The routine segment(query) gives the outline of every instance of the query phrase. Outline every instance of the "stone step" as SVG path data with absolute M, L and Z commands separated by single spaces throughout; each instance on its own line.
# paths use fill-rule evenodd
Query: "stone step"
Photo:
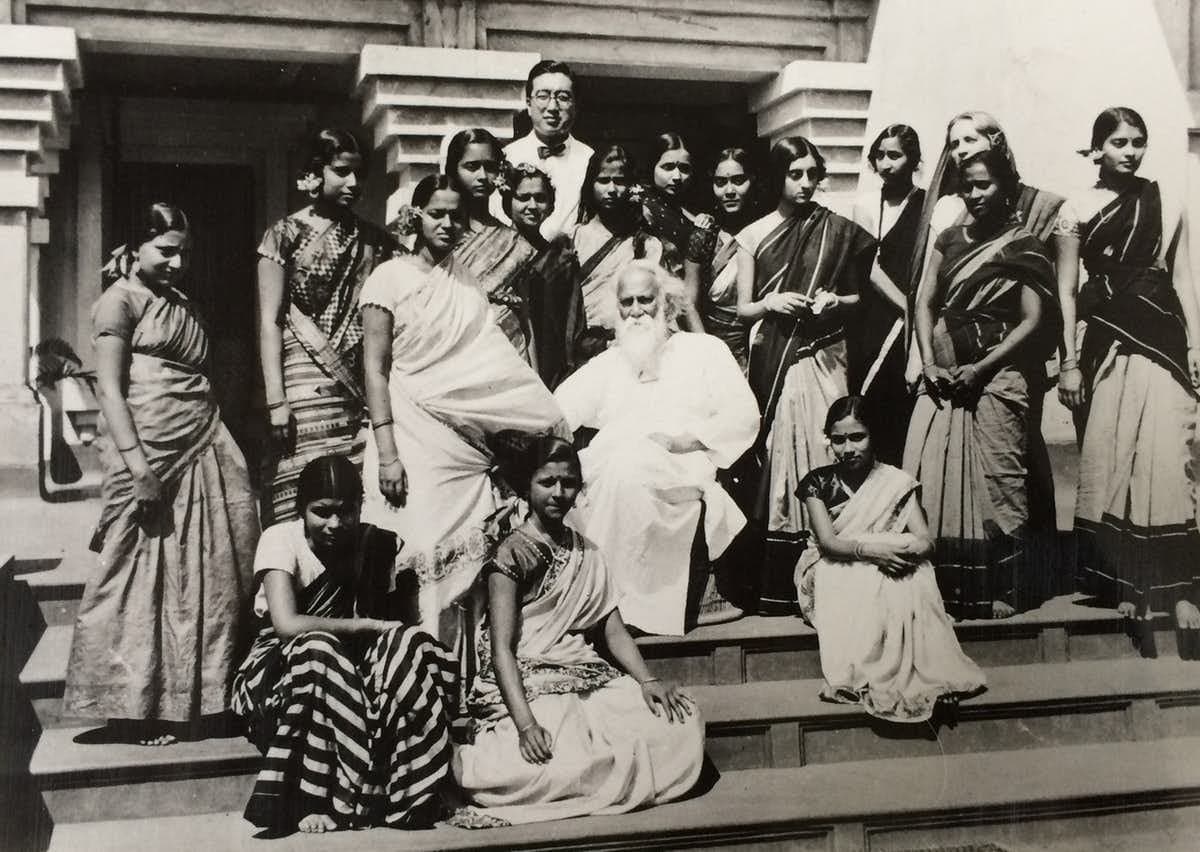
M 730 683 L 821 677 L 821 672 L 816 632 L 796 616 L 769 617 L 749 616 L 732 622 L 696 628 L 684 637 L 643 637 L 637 641 L 648 664 L 655 674 L 687 684 Z M 969 620 L 955 624 L 956 633 L 966 653 L 982 666 L 1011 665 L 1136 657 L 1137 653 L 1125 632 L 1125 622 L 1115 611 L 1082 605 L 1082 595 L 1066 595 L 1047 602 L 1041 608 L 1003 620 Z M 1156 620 L 1158 652 L 1165 657 L 1177 654 L 1173 622 L 1164 616 Z
M 573 850 L 735 848 L 819 850 L 894 849 L 973 843 L 1019 844 L 1044 849 L 1054 837 L 1105 837 L 1106 848 L 1193 848 L 1200 820 L 1200 736 L 1142 742 L 1061 746 L 1033 750 L 863 761 L 797 768 L 728 771 L 698 797 L 630 814 L 473 831 L 440 826 L 430 830 L 399 833 L 391 829 L 335 833 L 316 838 L 253 839 L 254 829 L 240 817 L 239 808 L 187 817 L 160 814 L 146 819 L 57 825 L 50 849 L 131 852 L 165 849 L 280 850 L 350 850 L 569 849 Z M 1136 842 L 1149 836 L 1159 842 L 1149 847 Z
M 855 706 L 821 701 L 819 680 L 689 687 L 707 722 L 707 751 L 719 770 L 782 768 L 811 764 L 1024 749 L 1095 742 L 1132 741 L 1200 732 L 1200 664 L 1174 660 L 1124 660 L 1000 667 L 988 671 L 989 690 L 963 702 L 955 718 L 930 724 L 902 725 L 879 722 Z M 98 742 L 97 728 L 46 728 L 34 752 L 29 770 L 57 823 L 237 809 L 245 801 L 258 765 L 258 752 L 242 737 L 224 737 L 157 748 Z
M 94 553 L 87 556 L 55 557 L 15 560 L 14 569 L 15 579 L 25 584 L 41 611 L 46 625 L 72 625 L 78 611 L 79 600 L 91 571 L 95 568 Z
M 822 677 L 816 633 L 797 617 L 750 616 L 730 623 L 697 628 L 684 637 L 642 637 L 637 640 L 650 668 L 658 675 L 686 685 L 796 680 Z M 966 652 L 983 667 L 1114 659 L 1141 661 L 1124 631 L 1124 622 L 1115 612 L 1082 606 L 1069 597 L 1049 602 L 1039 610 L 1000 621 L 965 621 L 955 627 Z M 61 719 L 61 698 L 71 640 L 71 625 L 52 624 L 46 628 L 23 669 L 19 678 L 44 727 L 58 727 L 75 721 Z M 1163 618 L 1158 636 L 1159 650 L 1164 659 L 1173 659 L 1175 639 L 1169 619 Z M 66 588 L 66 577 L 57 588 Z

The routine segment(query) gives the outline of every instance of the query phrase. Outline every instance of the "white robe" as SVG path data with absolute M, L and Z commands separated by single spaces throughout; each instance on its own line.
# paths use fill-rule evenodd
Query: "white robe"
M 600 431 L 581 455 L 585 490 L 574 511 L 576 526 L 599 547 L 621 590 L 620 610 L 627 623 L 652 634 L 682 635 L 690 555 L 703 503 L 708 557 L 718 557 L 745 524 L 745 517 L 716 480 L 717 469 L 729 467 L 752 445 L 760 425 L 756 401 L 735 359 L 721 340 L 704 334 L 676 332 L 661 349 L 656 378 L 641 381 L 619 347 L 613 347 L 593 359 L 564 382 L 555 395 L 571 428 L 589 427 Z M 649 437 L 657 433 L 675 437 L 689 435 L 699 440 L 706 449 L 672 454 Z

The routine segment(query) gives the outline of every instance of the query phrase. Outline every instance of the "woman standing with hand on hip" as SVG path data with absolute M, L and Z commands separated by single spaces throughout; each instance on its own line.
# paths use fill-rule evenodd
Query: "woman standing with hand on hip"
M 228 710 L 244 610 L 250 594 L 252 562 L 259 525 L 244 458 L 220 418 L 207 377 L 208 337 L 193 305 L 179 288 L 187 266 L 191 236 L 186 214 L 172 205 L 158 202 L 145 211 L 131 238 L 105 270 L 108 285 L 92 312 L 100 402 L 107 433 L 102 445 L 104 509 L 91 545 L 99 554 L 99 566 L 85 587 L 75 627 L 63 698 L 66 715 L 107 718 L 118 738 L 146 745 L 167 745 L 188 733 L 187 725 Z
M 313 138 L 309 162 L 297 185 L 313 198 L 312 204 L 276 223 L 265 234 L 258 250 L 258 296 L 260 357 L 273 445 L 268 464 L 264 514 L 268 524 L 295 518 L 296 483 L 300 472 L 311 459 L 331 454 L 345 454 L 360 466 L 365 438 L 362 431 L 365 398 L 362 373 L 362 327 L 357 305 L 358 293 L 373 268 L 399 250 L 398 244 L 382 229 L 357 217 L 352 210 L 362 194 L 366 166 L 355 137 L 341 129 L 324 129 Z

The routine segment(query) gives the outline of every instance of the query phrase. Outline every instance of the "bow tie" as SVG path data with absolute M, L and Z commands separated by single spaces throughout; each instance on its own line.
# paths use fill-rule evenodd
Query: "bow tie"
M 543 160 L 553 157 L 560 156 L 564 154 L 566 146 L 566 141 L 553 145 L 539 145 L 537 149 L 538 157 Z

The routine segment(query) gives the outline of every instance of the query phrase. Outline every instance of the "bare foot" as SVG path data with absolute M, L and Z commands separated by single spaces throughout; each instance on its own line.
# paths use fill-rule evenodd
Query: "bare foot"
M 145 736 L 136 740 L 139 745 L 156 747 L 173 745 L 177 743 L 178 739 L 174 734 L 168 733 L 161 733 L 161 734 L 150 736 Z
M 1194 604 L 1186 600 L 1179 600 L 1175 607 L 1175 614 L 1177 626 L 1183 629 L 1193 629 L 1200 628 L 1200 609 Z
M 298 830 L 307 833 L 323 833 L 337 829 L 336 823 L 331 816 L 324 814 L 311 814 L 302 818 L 298 823 Z
M 1123 618 L 1133 618 L 1136 614 L 1136 605 L 1131 602 L 1122 602 L 1118 604 L 1117 611 Z
M 1015 608 L 1000 600 L 994 600 L 992 606 L 992 619 L 998 619 L 1009 618 L 1016 614 Z

